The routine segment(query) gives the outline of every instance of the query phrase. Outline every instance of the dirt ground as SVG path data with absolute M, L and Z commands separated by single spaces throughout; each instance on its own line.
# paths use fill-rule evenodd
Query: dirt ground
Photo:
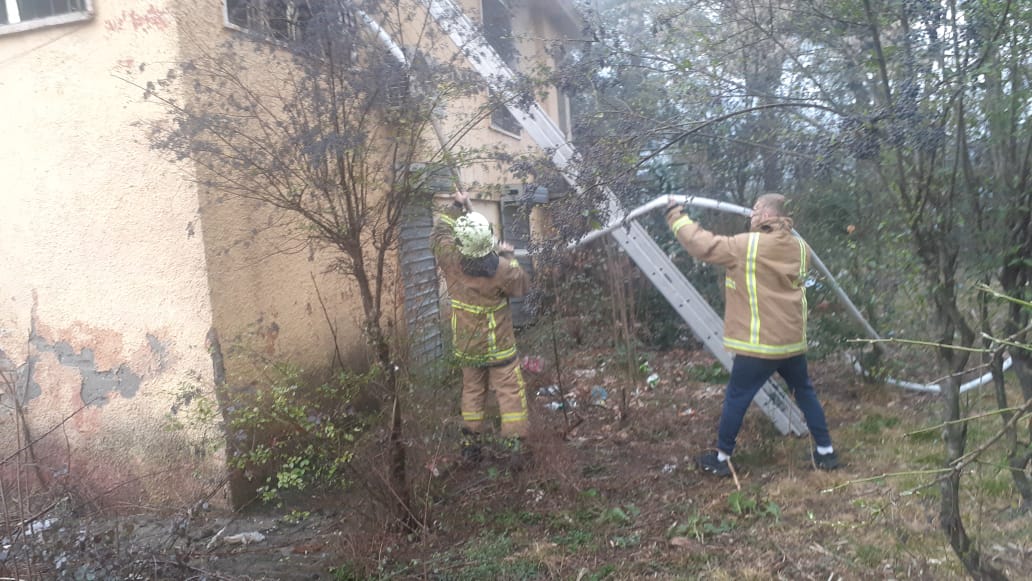
M 693 458 L 713 444 L 725 379 L 708 353 L 680 350 L 647 354 L 646 379 L 633 383 L 617 370 L 605 368 L 603 354 L 589 350 L 566 356 L 563 390 L 569 394 L 562 407 L 554 372 L 527 373 L 534 433 L 529 442 L 533 460 L 521 471 L 512 471 L 504 455 L 471 467 L 458 464 L 452 441 L 442 455 L 428 454 L 415 442 L 410 466 L 419 471 L 417 496 L 427 528 L 417 534 L 385 528 L 359 487 L 347 499 L 319 499 L 275 509 L 260 507 L 229 514 L 200 505 L 172 512 L 83 520 L 59 514 L 38 521 L 29 545 L 7 542 L 0 549 L 0 570 L 7 578 L 118 579 L 640 579 L 942 579 L 963 577 L 963 570 L 937 528 L 938 492 L 928 473 L 942 458 L 936 433 L 913 434 L 935 422 L 938 406 L 934 397 L 861 382 L 834 360 L 810 363 L 844 467 L 828 474 L 811 469 L 809 439 L 780 436 L 755 406 L 748 414 L 735 457 L 737 481 L 709 477 L 694 467 Z M 1014 512 L 1017 501 L 1006 476 L 988 462 L 966 478 L 966 525 L 986 558 L 1013 579 L 1032 578 L 1032 525 L 1028 514 Z M 993 405 L 989 392 L 971 397 L 971 409 Z M 999 423 L 972 430 L 971 438 L 990 437 Z M 627 419 L 620 421 L 620 401 L 626 395 Z

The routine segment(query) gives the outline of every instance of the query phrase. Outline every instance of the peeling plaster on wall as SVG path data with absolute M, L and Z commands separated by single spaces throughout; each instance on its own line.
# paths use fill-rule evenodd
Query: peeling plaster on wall
M 10 373 L 15 384 L 16 397 L 20 398 L 20 403 L 23 404 L 42 395 L 42 387 L 30 378 L 31 371 L 34 359 L 22 365 L 16 365 L 3 349 L 0 349 L 0 371 Z M 14 411 L 14 402 L 8 401 L 10 397 L 5 386 L 0 386 L 4 389 L 0 393 L 0 413 Z
M 48 343 L 41 337 L 34 335 L 30 337 L 30 342 L 37 351 L 53 353 L 62 366 L 78 369 L 81 375 L 81 398 L 85 405 L 104 406 L 109 400 L 107 395 L 115 390 L 127 399 L 136 395 L 141 383 L 141 377 L 133 372 L 125 364 L 119 365 L 117 369 L 109 371 L 98 371 L 93 350 L 89 348 L 83 348 L 78 354 L 68 342 L 60 341 L 52 344 Z
M 116 0 L 99 3 L 95 20 L 66 27 L 0 37 L 0 110 L 5 111 L 0 149 L 0 174 L 25 176 L 2 189 L 0 204 L 5 209 L 0 246 L 0 346 L 20 369 L 19 403 L 30 390 L 24 420 L 40 436 L 55 426 L 62 426 L 34 445 L 44 469 L 70 470 L 61 485 L 98 506 L 184 506 L 210 492 L 226 470 L 222 448 L 200 462 L 189 451 L 205 442 L 207 428 L 190 425 L 172 432 L 161 429 L 174 393 L 182 383 L 196 382 L 206 395 L 211 388 L 206 354 L 197 342 L 212 324 L 211 297 L 200 221 L 191 240 L 183 230 L 198 212 L 198 189 L 192 164 L 172 163 L 146 146 L 145 127 L 166 117 L 126 82 L 164 75 L 160 70 L 143 73 L 139 64 L 185 61 L 181 48 L 191 41 L 203 46 L 225 39 L 219 3 L 156 3 Z M 211 23 L 211 28 L 181 36 L 171 13 L 190 10 Z M 0 413 L 0 456 L 18 449 L 12 416 Z M 26 83 L 4 83 L 10 78 L 32 79 Z

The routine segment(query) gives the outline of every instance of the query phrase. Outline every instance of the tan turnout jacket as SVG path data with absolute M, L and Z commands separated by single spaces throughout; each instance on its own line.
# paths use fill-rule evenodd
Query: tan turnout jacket
M 497 269 L 488 276 L 474 276 L 466 273 L 463 268 L 464 259 L 458 251 L 453 230 L 455 219 L 462 215 L 463 211 L 452 205 L 440 213 L 432 234 L 432 248 L 447 282 L 451 306 L 451 322 L 454 354 L 462 367 L 482 367 L 498 365 L 512 360 L 517 355 L 509 298 L 524 296 L 529 286 L 528 276 L 512 254 L 498 255 Z
M 667 211 L 667 222 L 679 242 L 696 259 L 723 266 L 726 270 L 725 291 L 724 346 L 732 352 L 765 359 L 782 359 L 804 353 L 807 349 L 806 334 L 807 307 L 804 287 L 811 252 L 806 243 L 792 233 L 792 221 L 787 218 L 778 218 L 762 223 L 753 231 L 733 236 L 721 236 L 705 230 L 683 213 L 679 207 Z

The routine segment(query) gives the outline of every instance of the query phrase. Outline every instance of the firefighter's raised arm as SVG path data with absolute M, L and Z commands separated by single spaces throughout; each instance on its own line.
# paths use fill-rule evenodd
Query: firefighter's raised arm
M 469 195 L 463 191 L 457 190 L 453 195 L 453 199 L 456 206 L 462 209 L 467 212 L 471 211 L 471 207 L 469 199 Z

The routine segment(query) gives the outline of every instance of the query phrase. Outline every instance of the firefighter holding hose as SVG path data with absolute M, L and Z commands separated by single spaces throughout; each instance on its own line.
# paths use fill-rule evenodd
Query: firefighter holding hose
M 814 441 L 812 460 L 817 470 L 837 469 L 839 461 L 833 447 L 824 412 L 808 374 L 806 330 L 807 311 L 805 285 L 810 259 L 810 247 L 793 233 L 793 220 L 785 213 L 785 196 L 771 193 L 759 196 L 752 210 L 749 232 L 732 236 L 720 236 L 705 230 L 689 217 L 673 199 L 668 202 L 667 222 L 680 244 L 696 259 L 726 268 L 725 291 L 724 347 L 735 355 L 719 424 L 716 448 L 699 457 L 697 463 L 704 472 L 719 476 L 731 476 L 730 459 L 748 406 L 765 382 L 776 372 L 784 378 L 802 413 Z

